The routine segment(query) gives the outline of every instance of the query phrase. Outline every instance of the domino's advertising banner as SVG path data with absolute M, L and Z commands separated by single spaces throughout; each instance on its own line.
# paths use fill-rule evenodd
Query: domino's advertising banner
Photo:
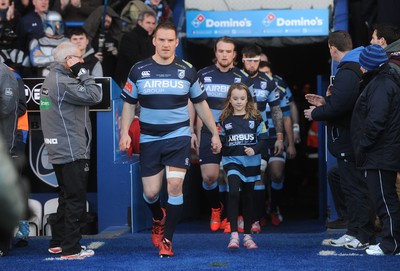
M 329 29 L 329 9 L 300 10 L 254 10 L 232 11 L 186 11 L 187 35 L 188 38 L 215 38 L 227 35 L 233 37 L 263 37 L 306 36 L 327 36 Z

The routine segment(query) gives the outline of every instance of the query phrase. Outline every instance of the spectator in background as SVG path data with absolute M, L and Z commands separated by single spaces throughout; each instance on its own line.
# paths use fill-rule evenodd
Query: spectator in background
M 10 0 L 0 0 L 0 61 L 11 67 L 20 73 L 24 73 L 24 71 L 30 68 L 30 64 L 28 55 L 21 50 L 17 49 L 18 43 L 16 32 L 16 28 L 20 17 L 18 12 L 15 8 L 13 2 L 10 6 Z
M 100 6 L 95 10 L 92 13 L 86 20 L 83 27 L 90 38 L 92 48 L 97 52 L 96 55 L 102 64 L 104 76 L 114 77 L 117 63 L 118 51 L 118 46 L 123 34 L 122 29 L 121 20 L 119 16 L 112 8 L 108 7 L 106 9 L 106 14 L 104 17 L 104 6 Z
M 362 17 L 367 25 L 370 27 L 375 24 L 386 23 L 395 25 L 400 27 L 400 17 L 397 10 L 400 10 L 400 2 L 397 0 L 362 0 L 361 10 L 362 14 Z
M 155 51 L 155 48 L 152 41 L 152 35 L 156 26 L 156 22 L 155 13 L 151 11 L 146 11 L 139 14 L 136 27 L 131 31 L 123 35 L 119 48 L 118 60 L 115 77 L 116 82 L 121 86 L 125 86 L 124 85 L 130 69 L 135 63 L 153 55 Z
M 46 15 L 44 23 L 45 35 L 44 37 L 37 39 L 33 39 L 30 44 L 30 57 L 31 63 L 33 67 L 37 68 L 36 72 L 36 76 L 41 77 L 46 77 L 49 72 L 48 66 L 55 60 L 51 52 L 61 43 L 68 40 L 64 35 L 64 26 L 63 21 L 61 15 L 57 12 L 53 11 L 49 11 Z
M 10 0 L 0 0 L 0 22 L 8 21 L 12 26 L 14 30 L 16 26 L 20 17 L 19 11 L 15 9 L 15 5 L 14 2 L 10 3 Z
M 23 16 L 30 12 L 34 10 L 34 6 L 31 0 L 14 0 L 13 2 L 15 3 L 15 7 L 21 15 L 22 16 Z
M 87 69 L 92 76 L 97 77 L 103 77 L 103 71 L 102 66 L 99 60 L 95 57 L 95 53 L 94 49 L 90 46 L 89 39 L 86 32 L 83 28 L 72 28 L 70 35 L 70 39 L 72 43 L 76 44 L 81 51 L 81 55 L 84 61 L 83 65 L 85 69 Z
M 103 0 L 55 0 L 55 1 L 51 9 L 60 13 L 62 16 L 65 22 L 84 22 L 95 9 L 99 6 L 103 4 Z
M 168 21 L 166 20 L 172 21 L 173 17 L 172 11 L 169 6 L 168 3 L 164 0 L 145 0 L 145 4 L 146 4 L 152 8 L 156 14 L 157 23 L 163 22 Z
M 371 36 L 370 44 L 375 44 L 380 46 L 384 49 L 390 45 L 391 44 L 399 40 L 400 36 L 400 27 L 398 26 L 393 25 L 389 24 L 374 24 L 373 27 L 372 38 Z
M 29 55 L 30 47 L 29 47 L 31 40 L 36 39 L 43 37 L 45 33 L 44 31 L 44 27 L 43 23 L 46 18 L 46 14 L 49 9 L 49 0 L 32 0 L 34 7 L 34 11 L 31 12 L 22 17 L 18 24 L 17 30 L 18 42 L 17 47 L 21 50 L 27 55 Z M 30 76 L 32 74 L 27 74 Z

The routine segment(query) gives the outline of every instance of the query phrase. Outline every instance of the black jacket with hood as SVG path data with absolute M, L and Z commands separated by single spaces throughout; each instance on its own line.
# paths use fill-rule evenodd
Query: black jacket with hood
M 400 171 L 400 71 L 400 67 L 386 64 L 379 69 L 377 74 L 367 85 L 358 99 L 354 109 L 352 120 L 352 141 L 354 145 L 357 166 L 362 169 L 377 169 L 395 171 Z
M 333 85 L 333 89 L 330 96 L 325 97 L 326 104 L 315 108 L 312 113 L 312 119 L 319 121 L 326 121 L 328 129 L 327 134 L 328 148 L 332 155 L 337 158 L 354 160 L 354 153 L 351 141 L 350 130 L 350 125 L 353 109 L 359 95 L 360 80 L 362 75 L 358 61 L 360 52 L 362 51 L 363 47 L 358 47 L 347 53 L 340 62 L 336 73 Z

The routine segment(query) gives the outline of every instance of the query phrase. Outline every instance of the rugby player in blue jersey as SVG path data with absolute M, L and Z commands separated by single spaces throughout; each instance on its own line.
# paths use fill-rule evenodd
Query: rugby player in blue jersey
M 274 81 L 276 85 L 276 91 L 279 93 L 280 105 L 283 115 L 283 121 L 287 145 L 286 147 L 286 151 L 281 154 L 274 154 L 274 141 L 277 137 L 274 128 L 274 124 L 271 120 L 271 109 L 267 104 L 265 111 L 270 131 L 270 137 L 268 141 L 268 154 L 266 158 L 267 164 L 267 175 L 265 175 L 264 183 L 269 184 L 269 212 L 271 220 L 271 224 L 275 226 L 279 226 L 283 220 L 279 207 L 282 197 L 282 193 L 284 186 L 284 173 L 286 158 L 291 159 L 295 159 L 296 153 L 295 142 L 300 140 L 299 133 L 295 136 L 296 132 L 299 132 L 297 105 L 295 105 L 294 98 L 286 82 L 280 77 L 272 72 L 270 64 L 266 55 L 261 53 L 260 59 L 259 71 L 268 74 Z M 292 125 L 293 121 L 296 125 Z
M 182 187 L 184 178 L 189 165 L 189 160 L 191 149 L 191 132 L 188 107 L 188 99 L 192 102 L 197 113 L 212 134 L 208 147 L 215 154 L 219 153 L 222 147 L 214 119 L 206 101 L 207 95 L 200 85 L 195 68 L 189 63 L 175 56 L 175 51 L 178 44 L 176 27 L 169 21 L 158 25 L 154 33 L 153 42 L 155 49 L 155 54 L 151 57 L 139 62 L 133 66 L 128 76 L 127 82 L 121 94 L 121 98 L 125 101 L 123 106 L 119 147 L 122 151 L 126 151 L 132 142 L 127 132 L 133 119 L 137 102 L 141 105 L 140 122 L 140 147 L 141 151 L 140 164 L 144 194 L 144 199 L 151 211 L 153 219 L 152 240 L 154 246 L 158 247 L 160 256 L 173 256 L 172 243 L 173 234 L 181 216 L 183 208 L 183 194 Z M 168 201 L 166 205 L 166 209 L 162 208 L 159 197 L 164 173 L 167 179 Z
M 230 222 L 231 234 L 228 248 L 233 249 L 239 248 L 238 222 L 239 204 L 240 197 L 242 196 L 244 225 L 244 232 L 243 245 L 249 249 L 256 249 L 257 247 L 251 236 L 251 228 L 253 220 L 254 208 L 253 204 L 254 196 L 254 183 L 261 180 L 260 168 L 261 162 L 261 152 L 265 147 L 265 141 L 268 137 L 268 131 L 260 113 L 256 108 L 251 94 L 247 86 L 242 83 L 233 83 L 230 88 L 220 118 L 220 133 L 223 144 L 222 155 L 222 164 L 228 179 L 229 188 L 228 197 L 228 219 Z
M 268 127 L 273 137 L 268 140 L 268 145 L 262 153 L 264 161 L 268 161 L 267 154 L 270 151 L 272 156 L 284 156 L 283 131 L 283 113 L 280 105 L 281 99 L 280 93 L 272 77 L 265 73 L 259 71 L 259 67 L 261 60 L 262 49 L 256 45 L 250 45 L 243 48 L 242 53 L 242 59 L 244 71 L 249 74 L 252 81 L 258 109 L 261 113 L 263 120 Z M 261 180 L 255 184 L 255 209 L 256 211 L 251 231 L 255 233 L 261 233 L 261 226 L 259 220 L 264 216 L 265 186 L 263 180 Z
M 216 62 L 215 64 L 204 68 L 198 72 L 199 79 L 204 88 L 207 93 L 207 102 L 216 121 L 218 120 L 230 86 L 234 83 L 245 83 L 249 88 L 252 93 L 252 87 L 248 76 L 245 72 L 234 66 L 234 62 L 236 57 L 235 45 L 234 40 L 230 37 L 225 36 L 220 38 L 216 41 L 214 49 Z M 212 135 L 208 129 L 202 125 L 202 121 L 196 121 L 197 133 L 201 132 L 199 151 L 200 164 L 203 182 L 202 183 L 205 193 L 211 207 L 211 214 L 210 227 L 212 231 L 225 228 L 221 224 L 221 213 L 224 205 L 220 202 L 219 195 L 218 179 L 220 171 L 220 167 L 221 155 L 212 153 L 209 148 L 211 136 Z

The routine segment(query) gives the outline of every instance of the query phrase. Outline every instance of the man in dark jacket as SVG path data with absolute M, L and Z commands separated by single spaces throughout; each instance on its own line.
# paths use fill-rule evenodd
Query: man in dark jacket
M 123 34 L 122 29 L 121 20 L 119 16 L 111 7 L 107 6 L 105 17 L 104 14 L 104 6 L 100 6 L 91 13 L 91 14 L 85 21 L 83 27 L 90 38 L 92 47 L 96 53 L 95 56 L 102 62 L 103 74 L 105 76 L 114 78 L 117 61 L 119 43 Z
M 310 120 L 326 121 L 328 126 L 327 138 L 329 151 L 336 157 L 339 171 L 341 184 L 345 197 L 346 205 L 348 212 L 348 228 L 346 233 L 341 237 L 330 241 L 332 246 L 345 246 L 346 248 L 355 250 L 364 249 L 373 241 L 374 230 L 372 222 L 375 218 L 367 188 L 362 176 L 362 172 L 356 168 L 353 148 L 350 133 L 350 125 L 353 109 L 356 101 L 359 95 L 361 72 L 358 62 L 359 54 L 362 48 L 357 48 L 352 50 L 352 43 L 350 35 L 346 31 L 341 30 L 330 33 L 328 40 L 329 47 L 332 58 L 339 63 L 333 84 L 328 90 L 325 98 L 312 94 L 307 94 L 306 98 L 312 106 L 304 111 L 305 117 Z
M 370 255 L 394 254 L 400 252 L 400 203 L 396 193 L 396 177 L 400 167 L 400 143 L 399 139 L 400 133 L 400 67 L 384 64 L 388 59 L 383 49 L 378 45 L 370 45 L 361 52 L 359 61 L 364 74 L 371 78 L 358 99 L 353 111 L 351 133 L 355 151 L 357 166 L 365 171 L 365 180 L 368 186 L 377 214 L 382 222 L 382 239 L 380 244 L 370 246 L 365 252 Z
M 144 11 L 139 15 L 136 27 L 131 31 L 127 33 L 122 37 L 119 49 L 118 59 L 117 66 L 114 78 L 118 84 L 122 87 L 124 86 L 129 72 L 132 66 L 138 62 L 153 55 L 155 51 L 155 48 L 152 42 L 152 35 L 156 25 L 156 16 L 154 12 L 150 11 Z

